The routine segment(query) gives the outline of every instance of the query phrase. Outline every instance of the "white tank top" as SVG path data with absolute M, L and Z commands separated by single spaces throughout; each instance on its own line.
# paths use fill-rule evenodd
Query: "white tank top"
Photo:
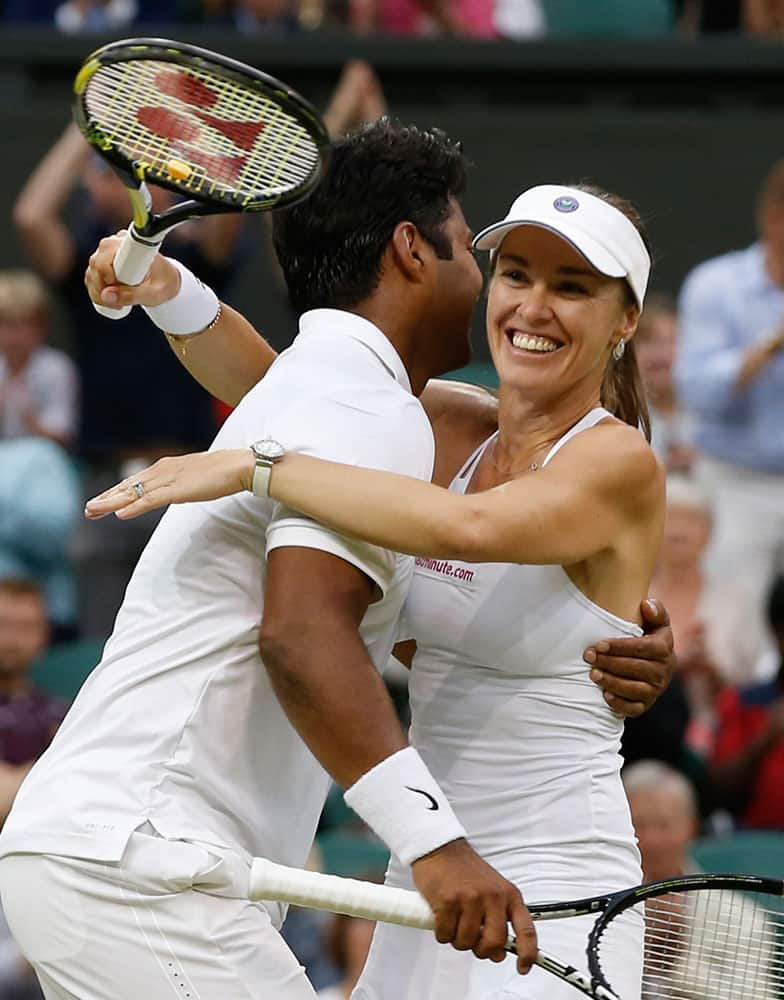
M 419 646 L 410 678 L 412 721 L 410 736 L 446 792 L 477 851 L 533 898 L 561 898 L 632 885 L 641 880 L 638 851 L 620 775 L 622 721 L 610 711 L 582 658 L 583 649 L 601 638 L 641 635 L 641 629 L 594 604 L 573 584 L 562 567 L 418 559 L 405 613 L 406 630 Z M 548 454 L 545 463 L 570 439 L 611 414 L 596 407 L 558 441 Z M 449 488 L 463 494 L 492 436 L 471 456 Z

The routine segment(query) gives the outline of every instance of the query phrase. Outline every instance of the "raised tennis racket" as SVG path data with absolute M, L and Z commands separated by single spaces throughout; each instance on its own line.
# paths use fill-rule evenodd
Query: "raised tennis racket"
M 120 282 L 133 285 L 143 281 L 165 235 L 178 224 L 200 216 L 226 212 L 262 211 L 289 205 L 305 197 L 318 183 L 328 160 L 329 139 L 322 121 L 307 101 L 283 83 L 247 65 L 194 46 L 168 40 L 143 38 L 118 41 L 101 47 L 88 56 L 75 78 L 73 110 L 76 122 L 89 143 L 112 165 L 128 190 L 134 219 L 113 263 Z M 186 196 L 185 200 L 156 215 L 152 211 L 147 181 Z M 129 307 L 114 309 L 96 305 L 99 313 L 116 319 L 127 314 Z
M 550 920 L 597 914 L 586 943 L 587 974 L 540 951 L 535 963 L 596 1000 L 673 1000 L 782 1000 L 784 993 L 784 882 L 776 879 L 728 874 L 702 874 L 649 883 L 606 895 L 568 901 L 527 904 L 533 920 Z M 277 900 L 412 927 L 433 928 L 433 914 L 421 894 L 412 891 L 286 867 L 257 857 L 252 865 L 249 893 L 251 900 Z M 623 963 L 627 937 L 619 931 L 618 917 L 635 912 L 645 919 L 642 992 L 621 997 L 612 985 L 613 971 Z M 514 941 L 510 939 L 506 950 L 515 953 Z

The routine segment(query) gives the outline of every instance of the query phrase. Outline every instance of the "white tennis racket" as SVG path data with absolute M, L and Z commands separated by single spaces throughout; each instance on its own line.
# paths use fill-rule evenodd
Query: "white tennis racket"
M 618 947 L 614 943 L 617 917 L 634 910 L 646 919 L 641 1000 L 784 1000 L 784 884 L 781 880 L 729 874 L 702 874 L 649 883 L 606 895 L 568 901 L 527 904 L 533 920 L 562 919 L 593 914 L 598 915 L 586 942 L 587 974 L 540 951 L 535 964 L 596 1000 L 639 1000 L 635 997 L 620 997 L 610 981 L 612 961 L 617 964 Z M 434 927 L 433 913 L 419 892 L 290 868 L 257 857 L 252 865 L 249 893 L 252 900 L 274 900 L 423 929 Z M 514 940 L 508 940 L 507 951 L 515 952 Z

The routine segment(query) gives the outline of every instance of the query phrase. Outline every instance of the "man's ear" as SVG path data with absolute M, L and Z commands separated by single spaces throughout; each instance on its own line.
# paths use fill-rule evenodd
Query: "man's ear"
M 413 223 L 404 221 L 399 223 L 394 230 L 390 244 L 391 249 L 396 264 L 408 280 L 420 283 L 425 280 L 426 262 L 426 244 L 417 228 Z

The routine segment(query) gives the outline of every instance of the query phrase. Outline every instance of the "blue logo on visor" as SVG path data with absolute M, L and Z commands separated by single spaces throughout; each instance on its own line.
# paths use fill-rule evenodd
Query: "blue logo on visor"
M 558 212 L 569 213 L 576 211 L 579 207 L 579 203 L 576 198 L 569 196 L 560 196 L 553 202 L 553 206 Z

